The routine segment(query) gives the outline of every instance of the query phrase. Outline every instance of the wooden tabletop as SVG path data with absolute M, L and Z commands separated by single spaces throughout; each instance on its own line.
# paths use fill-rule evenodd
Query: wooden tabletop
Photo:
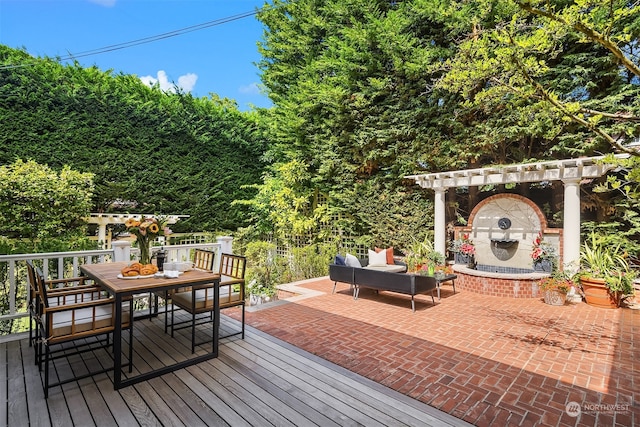
M 80 266 L 80 270 L 87 276 L 114 294 L 119 293 L 134 293 L 157 290 L 193 285 L 212 283 L 220 278 L 219 274 L 208 271 L 194 269 L 183 273 L 177 278 L 173 278 L 155 277 L 143 279 L 121 279 L 117 277 L 121 272 L 121 270 L 130 263 L 124 262 L 118 262 L 114 263 L 88 264 Z

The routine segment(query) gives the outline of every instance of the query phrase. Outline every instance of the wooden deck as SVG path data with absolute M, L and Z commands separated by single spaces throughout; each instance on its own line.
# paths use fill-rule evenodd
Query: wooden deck
M 221 340 L 220 357 L 114 392 L 111 374 L 102 374 L 50 389 L 48 400 L 44 399 L 40 373 L 34 363 L 34 354 L 26 339 L 0 343 L 0 425 L 17 426 L 153 426 L 157 425 L 214 426 L 334 426 L 338 425 L 387 426 L 456 426 L 469 425 L 460 420 L 247 326 L 247 332 L 244 341 L 237 336 Z M 135 322 L 134 364 L 136 371 L 142 372 L 158 365 L 190 356 L 189 347 L 175 346 L 176 342 L 163 332 L 163 321 L 162 315 L 156 319 Z M 104 349 L 78 356 L 56 361 L 56 370 L 62 377 L 72 369 L 78 373 L 98 363 L 109 363 L 111 359 Z M 222 333 L 240 326 L 235 320 L 222 316 Z M 185 342 L 188 330 L 183 330 L 178 338 Z

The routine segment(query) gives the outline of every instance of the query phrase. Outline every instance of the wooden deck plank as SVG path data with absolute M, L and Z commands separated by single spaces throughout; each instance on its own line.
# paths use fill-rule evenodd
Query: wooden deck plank
M 132 386 L 140 395 L 145 404 L 149 407 L 156 417 L 163 425 L 180 426 L 186 425 L 181 421 L 172 408 L 168 407 L 149 381 L 136 384 Z
M 6 389 L 10 387 L 9 374 L 13 371 L 12 382 L 20 381 L 17 367 L 9 366 L 8 357 L 17 357 L 22 374 L 22 395 L 12 394 L 12 407 L 20 411 L 27 411 L 30 420 L 45 418 L 48 413 L 52 425 L 74 426 L 115 424 L 124 426 L 135 425 L 151 426 L 168 425 L 288 426 L 309 425 L 331 426 L 342 425 L 392 426 L 413 425 L 428 426 L 461 425 L 465 423 L 443 421 L 431 416 L 425 405 L 307 353 L 247 326 L 246 340 L 236 336 L 221 340 L 220 357 L 117 391 L 113 390 L 112 373 L 101 374 L 50 389 L 50 399 L 44 400 L 39 371 L 33 363 L 33 352 L 25 339 L 12 349 L 10 343 L 0 343 L 0 367 L 4 363 Z M 189 329 L 172 339 L 164 332 L 164 323 L 161 315 L 157 319 L 136 321 L 134 366 L 136 372 L 151 369 L 141 358 L 149 358 L 152 365 L 173 362 L 191 357 Z M 113 361 L 105 350 L 97 350 L 83 358 L 55 361 L 61 375 L 92 370 L 97 366 L 109 366 Z M 240 323 L 223 315 L 221 330 L 226 331 L 238 330 Z M 30 402 L 39 402 L 41 407 L 39 415 Z M 209 349 L 203 345 L 195 353 L 203 353 Z M 123 354 L 126 354 L 126 337 L 123 338 Z M 208 334 L 210 325 L 206 325 L 204 334 Z
M 7 394 L 8 386 L 7 388 L 8 380 L 8 367 L 7 358 L 8 346 L 5 344 L 0 347 L 0 401 L 2 404 L 0 407 L 0 426 L 8 426 L 8 392 Z
M 29 422 L 31 425 L 47 427 L 51 425 L 48 408 L 44 403 L 44 393 L 39 373 L 38 366 L 35 364 L 33 348 L 28 346 L 28 341 L 20 341 L 22 349 L 21 348 L 23 366 L 25 378 L 26 393 L 29 398 L 27 402 L 29 413 Z
M 274 405 L 266 403 L 264 398 L 267 393 L 258 386 L 249 382 L 235 370 L 231 369 L 225 369 L 224 363 L 217 362 L 203 365 L 202 369 L 210 376 L 212 380 L 218 382 L 223 388 L 236 396 L 241 401 L 243 405 L 249 406 L 271 424 L 281 426 L 295 426 L 296 424 L 291 422 L 280 410 L 274 410 Z
M 277 374 L 273 374 L 260 367 L 251 360 L 239 357 L 234 352 L 224 352 L 220 358 L 236 370 L 241 371 L 254 383 L 278 400 L 283 406 L 294 408 L 302 416 L 314 423 L 320 425 L 341 425 L 345 422 L 345 418 L 342 412 L 336 410 L 331 406 L 311 395 L 299 389 L 299 384 L 292 384 L 280 378 Z
M 359 408 L 364 403 L 368 403 L 371 407 L 380 408 L 386 412 L 400 417 L 399 422 L 417 426 L 432 425 L 441 425 L 443 421 L 455 425 L 465 425 L 466 423 L 452 416 L 383 386 L 345 369 L 273 338 L 257 330 L 253 330 L 254 337 L 261 345 L 252 344 L 252 348 L 263 350 L 272 349 L 275 355 L 272 362 L 282 366 L 297 365 L 307 373 L 316 373 L 316 379 L 328 383 L 330 387 L 355 395 L 358 401 L 355 407 Z M 302 354 L 302 357 L 296 357 L 295 354 Z M 287 361 L 285 365 L 280 362 Z
M 177 395 L 181 397 L 185 405 L 189 407 L 202 421 L 205 425 L 212 426 L 223 426 L 227 424 L 202 398 L 194 393 L 192 389 L 187 386 L 188 385 L 175 375 L 166 375 L 162 377 L 166 383 L 168 387 L 175 391 Z M 183 375 L 189 375 L 185 370 Z
M 346 418 L 357 424 L 369 426 L 384 426 L 385 424 L 379 422 L 364 411 L 356 411 L 339 398 L 317 387 L 315 383 L 306 381 L 297 376 L 305 377 L 303 373 L 296 369 L 281 369 L 272 365 L 269 360 L 264 360 L 256 354 L 249 354 L 232 351 L 231 346 L 236 343 L 229 343 L 229 349 L 225 349 L 225 354 L 233 360 L 242 360 L 242 363 L 247 365 L 251 371 L 267 379 L 299 400 L 323 414 L 341 426 Z
M 229 412 L 233 412 L 250 425 L 255 426 L 260 426 L 269 424 L 263 416 L 254 410 L 252 406 L 247 404 L 241 400 L 217 381 L 213 380 L 211 376 L 208 375 L 203 366 L 193 366 L 186 369 L 201 382 L 207 385 L 210 391 L 218 397 L 225 405 L 225 416 L 222 417 L 226 420 L 229 419 Z M 235 421 L 229 421 L 230 425 L 235 426 Z M 217 411 L 218 408 L 213 408 Z
M 316 388 L 323 391 L 327 396 L 338 401 L 345 412 L 360 422 L 369 425 L 370 421 L 366 418 L 374 418 L 375 422 L 384 425 L 400 424 L 416 425 L 415 421 L 407 417 L 399 419 L 390 416 L 394 411 L 380 399 L 371 398 L 357 389 L 354 390 L 352 383 L 347 386 L 342 382 L 338 381 L 334 372 L 314 370 L 305 360 L 294 354 L 273 353 L 266 351 L 265 347 L 260 347 L 255 354 L 257 360 L 263 360 L 267 362 L 270 369 L 274 366 L 284 369 L 291 365 L 299 368 L 294 372 L 299 373 L 297 378 L 285 378 L 288 382 L 300 381 L 304 384 L 310 384 L 309 389 Z M 250 349 L 240 343 L 244 350 L 252 352 L 256 351 L 254 347 Z M 361 414 L 367 414 L 365 419 L 359 419 Z M 282 360 L 286 360 L 287 364 L 281 364 Z M 330 406 L 336 406 L 335 402 Z
M 19 398 L 26 395 L 24 372 L 22 364 L 22 355 L 20 349 L 20 342 L 11 342 L 7 344 L 7 367 L 8 403 L 8 426 L 28 426 L 28 408 L 25 399 Z
M 259 400 L 260 403 L 267 408 L 272 408 L 277 407 L 279 413 L 294 425 L 307 425 L 311 423 L 323 426 L 328 426 L 337 425 L 324 415 L 307 405 L 302 404 L 299 400 L 292 402 L 292 398 L 284 391 L 279 388 L 271 382 L 262 380 L 258 375 L 254 374 L 244 365 L 239 368 L 233 363 L 229 363 L 225 360 L 225 356 L 221 355 L 215 366 L 220 372 L 228 377 L 230 381 L 240 384 L 250 394 L 246 395 L 246 404 L 252 404 L 252 396 Z

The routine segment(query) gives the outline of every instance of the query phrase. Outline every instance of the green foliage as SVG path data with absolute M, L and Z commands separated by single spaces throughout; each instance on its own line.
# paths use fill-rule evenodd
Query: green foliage
M 264 166 L 261 159 L 266 146 L 263 128 L 263 115 L 259 112 L 242 113 L 229 101 L 216 98 L 198 98 L 182 93 L 164 93 L 158 88 L 148 88 L 135 76 L 100 71 L 97 67 L 64 66 L 51 59 L 34 59 L 22 51 L 0 46 L 0 65 L 10 65 L 6 68 L 0 67 L 0 145 L 0 164 L 10 163 L 20 158 L 29 158 L 60 171 L 65 164 L 76 170 L 94 173 L 96 184 L 91 211 L 191 215 L 190 219 L 177 223 L 174 231 L 216 231 L 246 225 L 248 219 L 246 208 L 230 204 L 233 200 L 251 198 L 255 192 L 244 185 L 259 183 Z
M 607 287 L 613 292 L 620 292 L 624 295 L 630 295 L 634 294 L 633 280 L 635 276 L 631 271 L 627 260 L 627 255 L 622 248 L 620 243 L 616 241 L 614 236 L 599 235 L 592 231 L 588 239 L 583 243 L 580 255 L 581 273 L 591 277 L 605 279 Z
M 263 295 L 271 297 L 277 294 L 276 286 L 278 283 L 278 279 L 275 274 L 275 245 L 268 242 L 260 241 L 255 241 L 247 244 L 245 251 L 245 255 L 247 259 L 247 267 L 246 271 L 247 289 L 248 294 L 253 295 Z
M 31 160 L 27 161 L 18 160 L 9 165 L 0 166 L 0 233 L 8 238 L 29 241 L 29 246 L 34 247 L 39 240 L 41 248 L 47 245 L 55 246 L 54 241 L 77 239 L 85 234 L 86 230 L 83 218 L 88 217 L 93 187 L 92 174 L 75 172 L 65 165 L 60 172 Z
M 291 272 L 291 277 L 289 281 L 295 281 L 325 276 L 328 275 L 328 267 L 335 254 L 335 247 L 330 244 L 314 244 L 299 248 L 292 249 Z
M 576 2 L 554 1 L 477 0 L 473 2 L 451 2 L 451 9 L 457 10 L 470 4 L 476 5 L 465 18 L 472 30 L 459 46 L 459 54 L 446 62 L 448 72 L 437 85 L 466 98 L 467 113 L 481 113 L 475 131 L 478 137 L 491 139 L 521 137 L 537 144 L 524 151 L 533 157 L 591 154 L 600 150 L 624 149 L 621 144 L 625 138 L 639 133 L 637 121 L 640 105 L 638 101 L 640 69 L 632 53 L 640 32 L 640 13 L 637 5 L 622 1 L 603 2 L 594 0 Z M 495 22 L 485 21 L 488 11 Z

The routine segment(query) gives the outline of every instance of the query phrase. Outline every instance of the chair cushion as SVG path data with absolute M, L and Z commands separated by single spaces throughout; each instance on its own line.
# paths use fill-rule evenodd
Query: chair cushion
M 393 251 L 393 247 L 391 247 L 384 249 L 376 247 L 375 246 L 375 251 L 378 252 L 383 252 L 383 250 L 386 254 L 386 263 L 393 266 L 394 262 Z
M 368 256 L 369 260 L 368 267 L 373 267 L 386 266 L 387 264 L 387 258 L 386 251 L 377 252 L 372 250 L 368 250 Z
M 346 265 L 352 267 L 361 268 L 362 266 L 360 262 L 357 257 L 348 253 L 347 252 L 345 261 Z
M 54 342 L 56 338 L 72 338 L 77 334 L 103 328 L 114 327 L 115 312 L 114 304 L 104 304 L 91 307 L 75 309 L 51 313 L 52 323 L 48 329 L 50 332 L 49 336 Z M 122 312 L 122 321 L 123 325 L 129 323 L 129 302 L 124 302 Z
M 195 309 L 197 312 L 206 309 L 213 309 L 213 291 L 212 287 L 207 289 L 200 289 L 196 291 Z M 220 286 L 220 307 L 223 308 L 228 304 L 235 305 L 242 302 L 240 292 L 232 291 L 229 286 Z M 192 303 L 193 291 L 176 293 L 173 296 L 173 303 L 188 311 L 193 307 Z
M 339 255 L 336 255 L 334 260 L 334 264 L 337 265 L 345 266 L 346 264 L 345 259 L 342 255 L 338 254 Z
M 379 271 L 392 272 L 401 273 L 405 271 L 407 266 L 403 265 L 390 265 L 386 264 L 382 266 L 375 266 L 369 265 L 363 268 L 373 270 Z

